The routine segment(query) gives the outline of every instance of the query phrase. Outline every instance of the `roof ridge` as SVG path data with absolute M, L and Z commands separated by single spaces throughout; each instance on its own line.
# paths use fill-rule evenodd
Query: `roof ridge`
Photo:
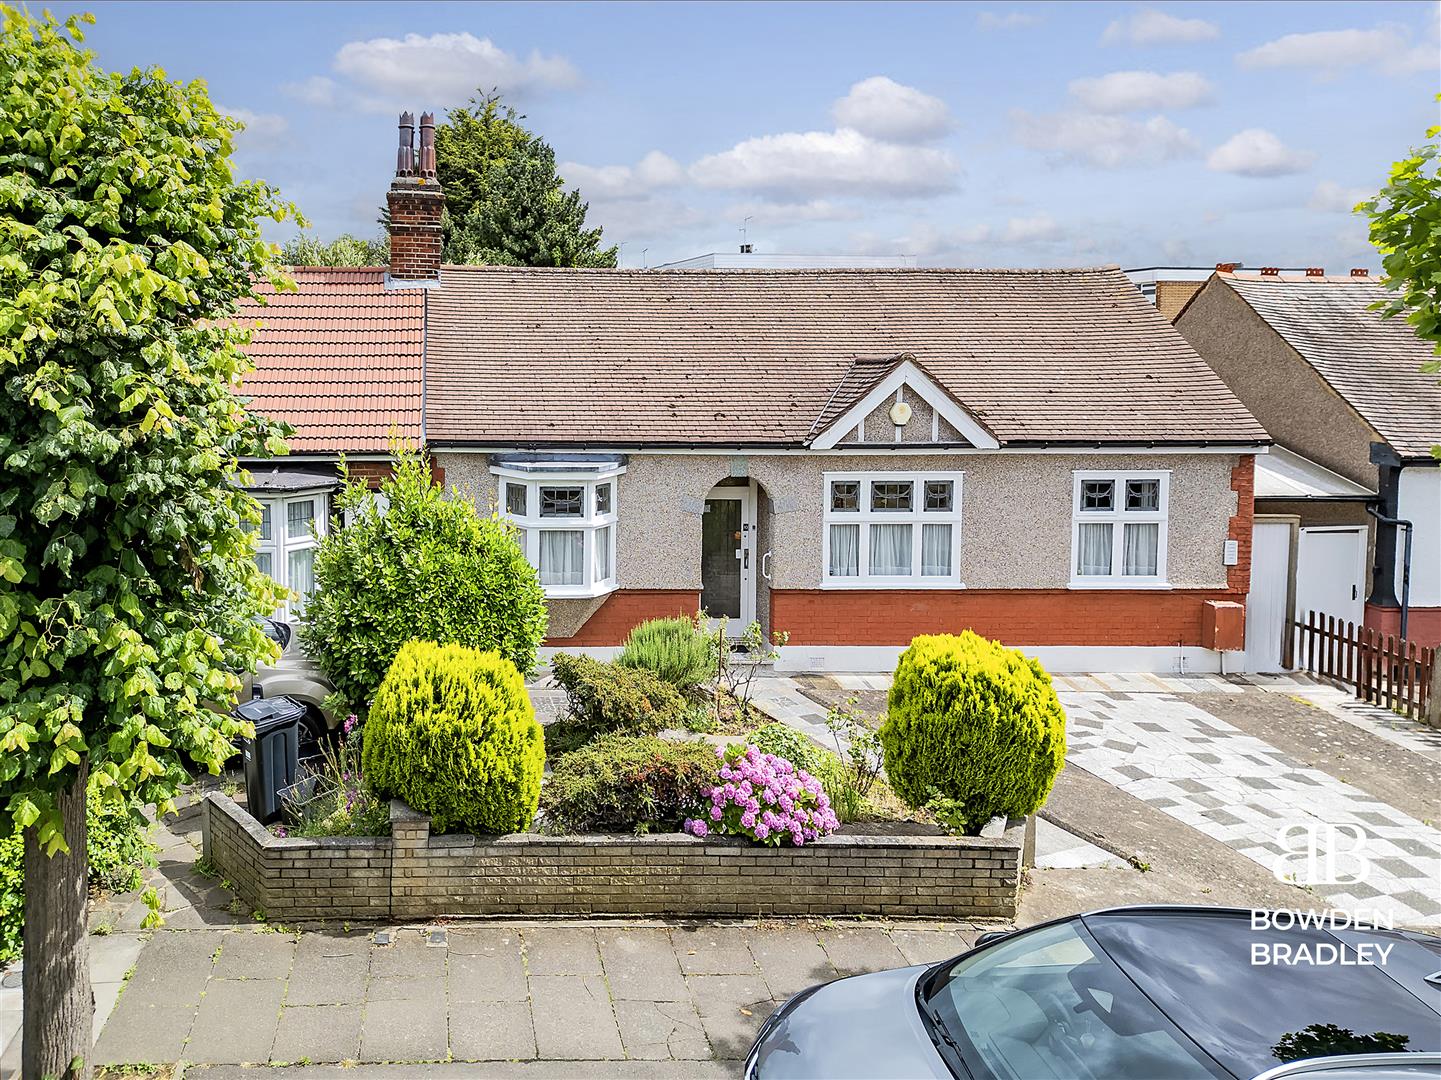
M 486 265 L 446 264 L 441 269 L 448 272 L 602 275 L 631 275 L 642 276 L 685 275 L 701 277 L 732 276 L 809 276 L 814 275 L 837 276 L 849 275 L 864 276 L 943 275 L 1006 276 L 1038 275 L 1055 276 L 1094 274 L 1120 272 L 1120 265 L 1114 263 L 1094 266 L 1074 267 L 1022 267 L 1000 268 L 974 267 L 799 267 L 777 268 L 663 268 L 533 267 Z

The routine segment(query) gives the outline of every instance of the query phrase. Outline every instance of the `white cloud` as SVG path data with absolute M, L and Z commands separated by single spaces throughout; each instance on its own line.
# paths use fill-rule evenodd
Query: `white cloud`
M 1037 14 L 1019 11 L 996 12 L 988 11 L 980 11 L 977 16 L 976 22 L 978 27 L 985 30 L 1006 30 L 1022 28 L 1039 24 L 1042 20 Z
M 861 254 L 910 254 L 927 261 L 987 261 L 997 249 L 1019 249 L 1033 252 L 1050 250 L 1074 240 L 1070 231 L 1060 225 L 1048 214 L 1043 213 L 1030 217 L 1012 217 L 1000 223 L 976 223 L 958 226 L 939 226 L 927 221 L 915 221 L 903 234 L 883 236 L 871 231 L 862 231 L 852 235 L 851 247 Z
M 1195 72 L 1179 72 L 1166 74 L 1150 71 L 1117 71 L 1098 77 L 1075 79 L 1069 85 L 1070 95 L 1093 112 L 1116 113 L 1129 111 L 1188 108 L 1207 103 L 1213 99 L 1212 85 L 1204 78 Z
M 1263 129 L 1251 128 L 1238 133 L 1212 151 L 1207 160 L 1207 167 L 1215 171 L 1251 177 L 1272 177 L 1301 172 L 1308 168 L 1314 160 L 1314 154 L 1289 148 L 1274 134 Z
M 1334 77 L 1345 69 L 1360 66 L 1374 66 L 1392 73 L 1435 69 L 1439 60 L 1433 33 L 1431 42 L 1413 46 L 1410 37 L 1397 26 L 1382 26 L 1374 29 L 1349 29 L 1289 34 L 1241 53 L 1236 58 L 1239 66 L 1249 69 L 1310 68 L 1323 78 Z
M 1143 121 L 1120 116 L 1077 112 L 1034 114 L 1018 109 L 1010 114 L 1017 138 L 1024 146 L 1053 153 L 1064 159 L 1109 168 L 1150 165 L 1192 155 L 1198 151 L 1198 144 L 1189 132 L 1162 115 Z
M 845 128 L 829 132 L 783 133 L 748 139 L 723 152 L 705 156 L 690 166 L 690 177 L 703 187 L 747 190 L 777 196 L 810 198 L 825 194 L 859 194 L 903 196 L 939 193 L 954 187 L 957 166 L 948 153 L 937 149 L 893 144 L 868 137 L 857 130 Z
M 558 168 L 568 185 L 578 187 L 587 199 L 617 200 L 642 197 L 660 188 L 675 186 L 685 181 L 685 171 L 676 161 L 660 151 L 652 150 L 635 165 L 589 166 L 572 162 L 562 163 Z
M 231 116 L 245 125 L 244 130 L 237 135 L 236 144 L 239 149 L 257 150 L 274 148 L 282 143 L 289 128 L 288 120 L 283 115 L 267 113 L 257 113 L 249 109 L 228 107 L 217 103 L 215 107 L 217 112 Z
M 885 76 L 874 76 L 853 84 L 847 95 L 833 103 L 833 115 L 839 127 L 852 129 L 872 138 L 896 142 L 915 142 L 928 140 L 944 135 L 951 125 L 949 110 L 943 101 L 914 88 L 900 84 Z
M 1101 39 L 1103 44 L 1126 44 L 1144 46 L 1150 45 L 1198 43 L 1217 39 L 1220 35 L 1219 27 L 1205 20 L 1181 18 L 1153 9 L 1146 8 L 1136 12 L 1129 17 L 1115 20 L 1108 25 Z
M 1325 213 L 1350 213 L 1359 202 L 1371 198 L 1377 192 L 1361 187 L 1347 187 L 1333 181 L 1326 180 L 1319 182 L 1307 204 L 1310 209 Z
M 815 199 L 802 202 L 766 202 L 754 201 L 732 205 L 725 210 L 724 216 L 727 221 L 743 222 L 748 218 L 753 225 L 775 227 L 795 224 L 820 222 L 852 221 L 862 218 L 862 210 L 854 205 L 826 199 Z
M 332 69 L 351 83 L 346 87 L 325 76 L 313 76 L 283 87 L 291 95 L 315 105 L 351 105 L 367 111 L 387 111 L 403 107 L 422 110 L 438 110 L 464 101 L 476 93 L 494 89 L 512 98 L 523 98 L 547 91 L 572 87 L 579 82 L 578 72 L 566 58 L 534 51 L 524 57 L 505 51 L 488 38 L 478 38 L 468 32 L 408 35 L 401 39 L 382 37 L 345 43 L 333 57 Z

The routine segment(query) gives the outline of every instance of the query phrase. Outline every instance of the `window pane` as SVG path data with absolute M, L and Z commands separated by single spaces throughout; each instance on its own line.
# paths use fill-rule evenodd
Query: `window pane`
M 859 575 L 859 524 L 836 524 L 829 527 L 830 550 L 829 555 L 829 577 L 854 577 Z
M 595 537 L 595 579 L 597 583 L 608 581 L 612 576 L 611 567 L 611 527 L 607 526 L 597 530 Z
M 952 572 L 952 543 L 953 525 L 948 524 L 926 524 L 922 526 L 922 576 L 949 576 Z
M 910 576 L 912 572 L 912 536 L 910 524 L 872 524 L 869 535 L 870 551 L 869 558 L 870 574 L 879 576 Z
M 273 555 L 269 552 L 257 552 L 255 556 L 256 563 L 261 572 L 268 577 L 273 577 Z
M 1080 509 L 1084 511 L 1089 510 L 1114 510 L 1114 480 L 1082 480 Z
M 595 496 L 597 514 L 608 514 L 611 510 L 611 495 L 612 489 L 611 484 L 608 483 L 597 486 Z
M 303 548 L 287 552 L 288 587 L 301 596 L 298 608 L 303 610 L 308 594 L 314 590 L 313 568 L 314 548 Z
M 1127 480 L 1126 485 L 1126 511 L 1159 511 L 1159 480 L 1148 479 L 1146 480 Z
M 315 501 L 309 499 L 287 503 L 287 537 L 292 540 L 309 536 L 315 519 Z
M 834 481 L 831 485 L 831 510 L 836 511 L 857 511 L 859 507 L 859 495 L 860 483 L 856 481 Z
M 261 519 L 258 529 L 252 523 L 246 523 L 244 527 L 248 532 L 258 532 L 259 539 L 263 541 L 270 541 L 272 537 L 272 514 L 271 503 L 260 503 Z
M 942 481 L 925 481 L 925 511 L 950 511 L 953 507 L 953 482 L 949 480 Z
M 540 487 L 540 516 L 544 518 L 553 517 L 583 517 L 583 497 L 584 489 L 580 487 Z
M 584 581 L 583 550 L 583 532 L 576 530 L 547 530 L 541 532 L 539 538 L 539 576 L 542 586 L 569 586 L 582 585 Z
M 1078 536 L 1077 565 L 1076 571 L 1078 576 L 1107 576 L 1111 575 L 1112 557 L 1112 523 L 1084 523 L 1079 526 Z
M 1129 523 L 1124 525 L 1123 546 L 1123 561 L 1122 574 L 1129 576 L 1155 576 L 1158 571 L 1159 522 Z
M 912 509 L 912 481 L 871 482 L 871 509 L 875 511 L 908 511 Z
M 525 516 L 527 511 L 527 487 L 522 484 L 506 483 L 505 506 L 507 513 L 516 516 Z

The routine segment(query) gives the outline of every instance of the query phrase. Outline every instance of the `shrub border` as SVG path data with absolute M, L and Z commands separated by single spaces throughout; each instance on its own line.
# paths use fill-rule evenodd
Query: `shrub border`
M 430 818 L 392 801 L 390 837 L 277 838 L 232 799 L 211 791 L 202 803 L 204 852 L 245 902 L 273 920 L 424 919 L 442 916 L 649 915 L 679 916 L 844 915 L 950 918 L 1015 918 L 1023 857 L 1028 851 L 1027 820 L 1007 821 L 998 835 L 977 837 L 832 835 L 796 849 L 762 847 L 729 838 L 696 838 L 679 832 L 639 836 L 510 834 L 505 836 L 430 835 Z

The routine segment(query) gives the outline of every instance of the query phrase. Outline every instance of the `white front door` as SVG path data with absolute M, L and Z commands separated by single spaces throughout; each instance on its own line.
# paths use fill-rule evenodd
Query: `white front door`
M 717 486 L 705 498 L 702 520 L 702 582 L 701 607 L 713 621 L 726 617 L 728 636 L 739 637 L 756 617 L 756 502 L 754 484 L 742 486 Z
M 1305 622 L 1310 611 L 1359 625 L 1363 622 L 1365 600 L 1367 529 L 1358 527 L 1301 528 L 1298 548 L 1296 582 L 1296 614 L 1298 622 Z
M 1245 670 L 1249 672 L 1274 673 L 1283 670 L 1283 644 L 1289 616 L 1290 570 L 1292 526 L 1289 522 L 1270 522 L 1256 521 L 1253 530 L 1252 563 L 1245 615 Z

